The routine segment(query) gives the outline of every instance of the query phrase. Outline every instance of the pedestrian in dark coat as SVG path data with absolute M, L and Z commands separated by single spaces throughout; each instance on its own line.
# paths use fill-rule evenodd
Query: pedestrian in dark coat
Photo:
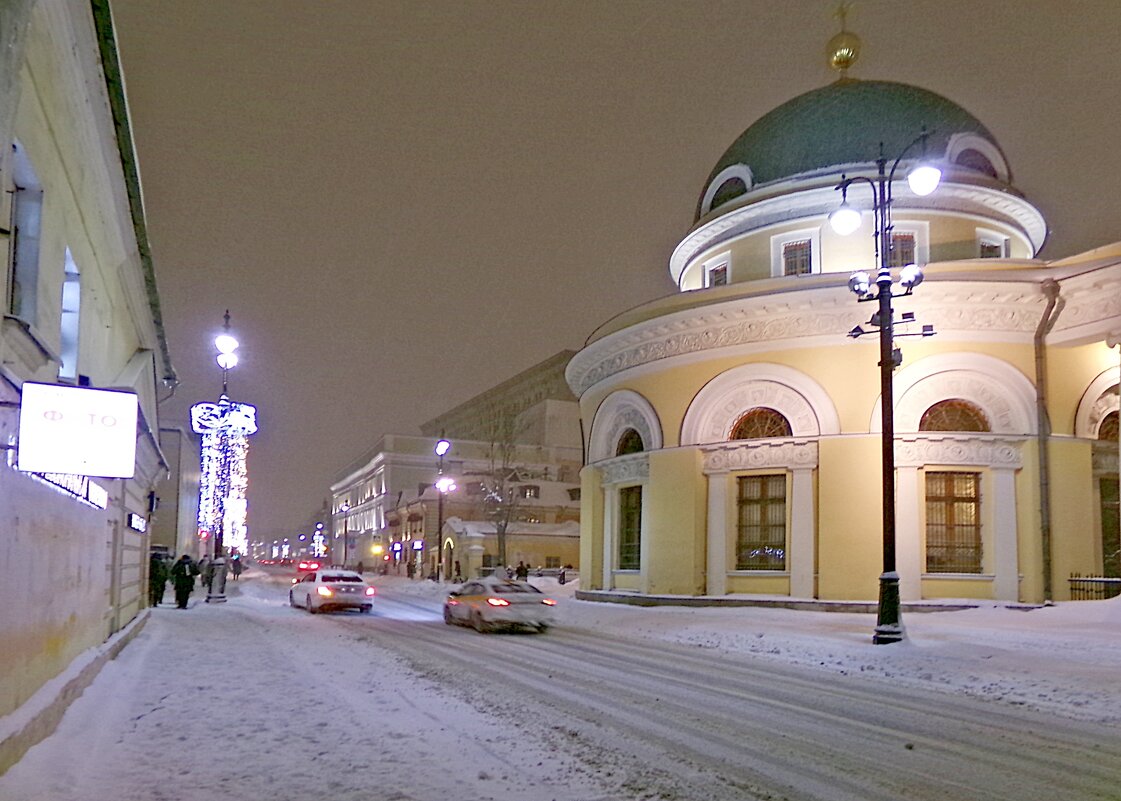
M 199 572 L 197 567 L 187 554 L 183 554 L 177 562 L 171 567 L 171 578 L 174 586 L 177 606 L 181 609 L 186 609 L 188 601 L 194 587 L 194 581 Z
M 529 570 L 522 560 L 519 562 L 515 570 L 515 576 L 518 581 L 527 581 Z
M 162 556 L 154 553 L 150 558 L 149 585 L 149 594 L 150 606 L 157 607 L 162 600 L 165 590 L 169 572 L 168 567 Z

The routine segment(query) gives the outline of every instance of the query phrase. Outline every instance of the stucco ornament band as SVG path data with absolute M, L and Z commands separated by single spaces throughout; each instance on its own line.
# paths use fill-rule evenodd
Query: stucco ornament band
M 901 437 L 896 437 L 895 448 L 896 467 L 922 467 L 926 465 L 953 465 L 1017 469 L 1023 468 L 1022 447 L 1027 440 L 1023 438 L 991 437 L 979 437 L 975 435 L 951 435 L 938 434 Z
M 782 441 L 749 440 L 740 442 L 706 446 L 701 447 L 703 455 L 703 473 L 709 475 L 741 470 L 772 469 L 816 469 L 818 462 L 818 446 L 816 441 L 805 440 L 799 441 L 786 440 Z
M 631 454 L 604 463 L 598 466 L 601 471 L 601 483 L 605 485 L 645 481 L 649 476 L 649 454 Z

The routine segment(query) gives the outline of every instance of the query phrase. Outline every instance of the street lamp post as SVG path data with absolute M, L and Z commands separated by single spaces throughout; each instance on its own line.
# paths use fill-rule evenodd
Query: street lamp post
M 345 502 L 340 508 L 343 514 L 344 530 L 342 556 L 343 554 L 342 564 L 346 568 L 348 557 L 349 533 L 349 514 L 350 504 Z
M 222 393 L 217 403 L 198 403 L 191 407 L 192 430 L 201 435 L 200 494 L 198 518 L 198 534 L 209 539 L 207 553 L 211 558 L 212 570 L 207 599 L 208 604 L 225 602 L 225 551 L 227 544 L 244 554 L 248 544 L 245 521 L 247 476 L 245 463 L 248 446 L 248 437 L 257 431 L 255 408 L 251 405 L 233 402 L 228 395 L 228 373 L 238 362 L 237 350 L 239 343 L 230 333 L 230 316 L 228 310 L 224 316 L 223 332 L 215 338 L 216 361 L 222 370 Z
M 444 517 L 444 498 L 447 493 L 455 490 L 456 486 L 453 478 L 443 475 L 444 465 L 444 456 L 450 449 L 451 443 L 442 437 L 436 444 L 434 450 L 438 458 L 438 475 L 435 484 L 438 493 L 437 504 L 437 528 L 435 538 L 435 579 L 440 582 L 443 569 L 443 544 L 442 529 Z
M 900 608 L 899 576 L 896 567 L 896 541 L 893 370 L 901 363 L 901 354 L 894 347 L 894 336 L 930 336 L 934 334 L 933 326 L 923 325 L 921 332 L 900 334 L 894 332 L 892 298 L 909 295 L 922 280 L 922 272 L 916 264 L 900 265 L 898 281 L 903 291 L 897 293 L 894 288 L 892 248 L 893 244 L 891 212 L 893 183 L 896 170 L 904 157 L 915 145 L 922 144 L 924 152 L 928 134 L 926 129 L 900 152 L 888 173 L 881 142 L 876 181 L 864 176 L 843 177 L 836 188 L 842 192 L 842 205 L 830 215 L 830 224 L 838 234 L 847 235 L 859 228 L 862 220 L 859 212 L 848 204 L 847 192 L 854 183 L 865 182 L 871 187 L 875 225 L 874 238 L 878 259 L 878 268 L 873 289 L 868 272 L 853 272 L 848 287 L 863 301 L 877 301 L 877 311 L 867 323 L 878 332 L 881 404 L 882 496 L 882 542 L 883 569 L 880 577 L 877 622 L 873 639 L 874 644 L 890 644 L 906 639 Z M 925 196 L 934 191 L 941 177 L 940 170 L 923 159 L 908 174 L 908 182 L 914 195 Z M 853 339 L 871 333 L 858 325 L 848 333 Z M 902 323 L 914 322 L 914 313 L 904 313 Z

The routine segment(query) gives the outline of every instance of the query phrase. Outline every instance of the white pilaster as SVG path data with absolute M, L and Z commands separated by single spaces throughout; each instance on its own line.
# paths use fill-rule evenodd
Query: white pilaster
M 814 527 L 815 511 L 813 487 L 813 468 L 804 468 L 792 470 L 790 552 L 788 562 L 790 574 L 790 596 L 796 598 L 815 598 L 814 589 L 815 551 L 814 542 Z
M 908 465 L 896 468 L 896 569 L 900 577 L 900 599 L 904 601 L 922 600 L 921 582 L 923 567 L 920 505 L 919 472 L 917 467 Z
M 604 488 L 603 551 L 603 563 L 602 590 L 613 590 L 613 571 L 616 530 L 616 520 L 618 511 L 619 497 L 618 488 L 611 486 Z
M 729 477 L 727 473 L 708 475 L 707 537 L 706 580 L 706 595 L 715 596 L 725 595 L 727 591 L 727 573 L 728 569 L 727 548 L 727 519 L 726 508 Z
M 993 487 L 993 547 L 994 551 L 993 566 L 994 573 L 993 594 L 996 600 L 1019 601 L 1019 583 L 1015 481 L 1015 470 L 1008 468 L 993 468 L 991 472 Z

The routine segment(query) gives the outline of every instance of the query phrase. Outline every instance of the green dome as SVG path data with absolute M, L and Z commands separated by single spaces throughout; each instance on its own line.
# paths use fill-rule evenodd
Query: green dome
M 835 166 L 874 163 L 879 156 L 882 141 L 884 154 L 892 160 L 925 128 L 930 132 L 926 154 L 936 157 L 944 155 L 951 135 L 969 132 L 987 140 L 999 149 L 997 141 L 980 121 L 952 101 L 922 88 L 894 82 L 842 80 L 801 95 L 772 110 L 749 127 L 722 156 L 705 183 L 705 190 L 724 169 L 739 164 L 751 169 L 752 187 Z M 698 220 L 703 212 L 703 199 L 698 205 Z M 918 157 L 917 150 L 907 154 Z

